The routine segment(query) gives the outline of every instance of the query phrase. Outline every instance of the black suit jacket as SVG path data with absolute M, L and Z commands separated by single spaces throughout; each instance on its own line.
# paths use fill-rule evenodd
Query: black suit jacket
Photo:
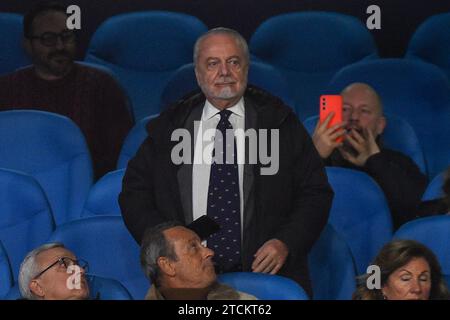
M 333 193 L 328 183 L 323 164 L 309 136 L 295 114 L 277 98 L 257 88 L 248 87 L 244 96 L 246 128 L 265 129 L 279 129 L 279 171 L 274 175 L 261 175 L 260 169 L 265 166 L 260 163 L 244 165 L 243 269 L 250 272 L 254 254 L 266 241 L 275 238 L 284 242 L 289 250 L 289 256 L 279 274 L 287 276 L 299 282 L 307 292 L 311 294 L 307 265 L 307 255 L 327 221 Z M 171 133 L 178 128 L 184 128 L 193 133 L 193 121 L 200 119 L 205 100 L 203 94 L 199 93 L 180 101 L 149 123 L 148 128 L 149 135 L 127 167 L 119 200 L 125 223 L 133 236 L 139 243 L 146 228 L 169 220 L 178 220 L 188 223 L 192 221 L 192 166 L 184 164 L 176 165 L 171 160 L 171 150 L 179 141 L 171 141 Z

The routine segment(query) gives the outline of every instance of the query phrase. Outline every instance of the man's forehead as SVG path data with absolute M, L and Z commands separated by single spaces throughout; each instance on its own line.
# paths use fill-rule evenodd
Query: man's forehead
M 182 241 L 199 240 L 199 238 L 197 234 L 191 230 L 182 226 L 178 226 L 170 228 L 164 231 L 165 237 L 173 241 Z
M 233 55 L 243 56 L 242 48 L 239 45 L 237 39 L 230 35 L 226 34 L 214 34 L 208 36 L 201 41 L 200 46 L 200 53 L 207 51 L 208 56 L 215 53 L 219 53 L 223 50 L 227 50 Z
M 341 94 L 343 98 L 343 102 L 346 103 L 350 103 L 354 101 L 357 101 L 359 105 L 377 106 L 378 102 L 378 100 L 377 96 L 375 92 L 369 88 L 365 87 L 353 87 L 355 88 L 351 88 L 348 90 L 344 90 Z

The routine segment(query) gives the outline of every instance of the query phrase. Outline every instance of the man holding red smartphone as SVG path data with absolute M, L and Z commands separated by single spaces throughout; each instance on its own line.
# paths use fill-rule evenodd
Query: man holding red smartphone
M 312 137 L 314 145 L 327 166 L 338 166 L 363 171 L 370 175 L 380 186 L 385 194 L 393 216 L 394 227 L 396 228 L 407 221 L 416 218 L 415 210 L 427 185 L 427 178 L 410 158 L 399 152 L 384 148 L 381 142 L 381 136 L 386 126 L 386 119 L 383 114 L 382 101 L 374 89 L 365 83 L 353 83 L 346 87 L 341 93 L 343 101 L 342 114 L 343 122 L 328 126 L 334 114 L 330 113 L 323 122 L 318 122 Z M 342 142 L 336 141 L 340 137 L 344 138 Z

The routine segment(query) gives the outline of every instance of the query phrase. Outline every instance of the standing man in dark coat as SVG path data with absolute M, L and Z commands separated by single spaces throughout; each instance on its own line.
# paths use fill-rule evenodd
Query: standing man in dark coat
M 218 28 L 209 31 L 198 39 L 194 49 L 194 60 L 197 79 L 202 92 L 188 97 L 178 102 L 148 125 L 148 137 L 129 164 L 123 182 L 123 187 L 119 200 L 125 222 L 132 235 L 140 244 L 145 228 L 170 220 L 180 220 L 186 224 L 206 214 L 220 224 L 223 230 L 207 239 L 207 244 L 215 250 L 219 272 L 250 271 L 284 275 L 298 281 L 310 295 L 311 291 L 307 266 L 307 254 L 318 237 L 327 221 L 333 193 L 328 183 L 322 162 L 309 136 L 292 111 L 279 99 L 259 89 L 247 85 L 249 55 L 246 42 L 237 32 L 224 28 Z M 176 140 L 181 136 L 188 147 L 180 149 Z M 215 137 L 204 138 L 208 129 L 213 129 Z M 237 130 L 245 130 L 246 135 L 243 140 L 238 137 Z M 210 140 L 215 148 L 202 148 Z M 234 133 L 235 140 L 227 136 L 230 129 Z M 224 128 L 228 129 L 225 136 L 219 135 Z M 221 153 L 227 160 L 217 160 Z M 255 149 L 260 153 L 255 158 Z

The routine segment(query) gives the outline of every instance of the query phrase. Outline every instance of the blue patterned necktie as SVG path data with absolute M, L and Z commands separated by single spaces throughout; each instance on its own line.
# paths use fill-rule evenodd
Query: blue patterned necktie
M 214 260 L 216 264 L 218 272 L 221 273 L 241 270 L 241 235 L 239 183 L 236 144 L 234 140 L 234 135 L 230 134 L 227 141 L 226 129 L 233 130 L 229 118 L 232 112 L 225 109 L 219 113 L 221 117 L 216 129 L 216 134 L 214 144 L 213 159 L 211 167 L 208 193 L 207 210 L 207 216 L 214 220 L 221 226 L 221 230 L 207 238 L 207 244 L 215 253 Z M 227 152 L 232 153 L 227 159 Z M 217 133 L 221 131 L 221 135 Z

